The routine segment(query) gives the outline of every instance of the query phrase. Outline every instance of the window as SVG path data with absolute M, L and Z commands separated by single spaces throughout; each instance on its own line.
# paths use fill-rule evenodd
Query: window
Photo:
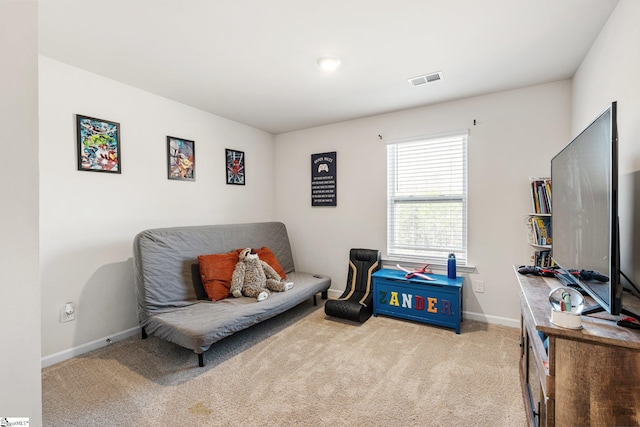
M 387 147 L 388 181 L 387 255 L 391 258 L 404 258 L 435 262 L 444 262 L 450 252 L 454 252 L 459 266 L 467 263 L 467 160 L 466 155 L 467 131 L 451 134 L 417 138 L 390 142 Z

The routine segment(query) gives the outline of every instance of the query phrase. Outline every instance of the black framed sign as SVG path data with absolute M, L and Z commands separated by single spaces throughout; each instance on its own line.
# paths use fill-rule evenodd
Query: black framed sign
M 337 206 L 337 192 L 336 169 L 336 152 L 326 152 L 328 153 L 311 154 L 311 198 L 312 206 Z

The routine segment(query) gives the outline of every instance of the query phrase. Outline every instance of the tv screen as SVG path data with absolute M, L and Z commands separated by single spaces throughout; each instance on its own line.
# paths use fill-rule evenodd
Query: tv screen
M 616 105 L 615 101 L 558 154 L 551 160 L 552 208 L 552 258 L 560 269 L 561 280 L 570 282 L 584 289 L 605 310 L 615 315 L 621 312 L 622 286 L 620 280 L 617 192 L 618 188 Z

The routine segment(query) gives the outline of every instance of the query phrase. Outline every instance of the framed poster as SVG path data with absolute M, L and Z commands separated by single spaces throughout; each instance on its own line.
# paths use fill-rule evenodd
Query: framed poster
M 168 178 L 172 180 L 178 180 L 195 181 L 195 142 L 190 140 L 168 136 L 167 137 Z
M 95 118 L 81 115 L 76 115 L 77 131 L 77 166 L 79 171 L 86 171 L 116 173 L 121 173 L 120 144 L 121 146 L 120 124 L 115 122 Z
M 245 156 L 243 151 L 241 151 L 230 149 L 226 149 L 226 183 L 232 185 L 245 185 Z
M 328 153 L 311 154 L 311 198 L 312 206 L 337 206 L 337 192 L 336 169 L 336 152 L 328 152 Z

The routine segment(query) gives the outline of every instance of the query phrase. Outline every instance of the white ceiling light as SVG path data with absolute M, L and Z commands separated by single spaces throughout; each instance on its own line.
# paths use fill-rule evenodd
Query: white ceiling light
M 340 66 L 341 65 L 341 61 L 337 58 L 333 57 L 323 57 L 318 60 L 318 64 L 320 68 L 324 71 L 330 72 L 333 71 L 337 70 Z

